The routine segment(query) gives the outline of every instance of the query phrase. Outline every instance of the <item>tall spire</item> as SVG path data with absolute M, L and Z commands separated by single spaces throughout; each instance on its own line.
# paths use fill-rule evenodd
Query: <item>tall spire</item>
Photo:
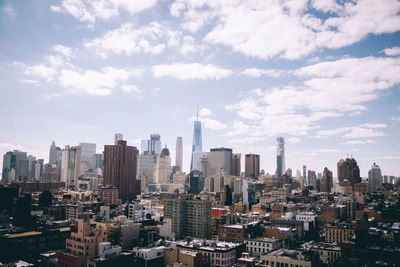
M 196 121 L 200 121 L 198 119 L 198 103 L 197 105 L 197 112 Z

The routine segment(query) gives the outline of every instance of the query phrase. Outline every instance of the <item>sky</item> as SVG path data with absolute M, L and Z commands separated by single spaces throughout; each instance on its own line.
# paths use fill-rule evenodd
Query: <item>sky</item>
M 59 147 L 87 142 L 97 143 L 97 152 L 102 151 L 105 144 L 113 144 L 114 133 L 123 133 L 129 145 L 140 147 L 140 140 L 148 139 L 151 133 L 160 133 L 163 145 L 169 148 L 174 160 L 176 136 L 182 136 L 184 145 L 184 171 L 189 170 L 194 120 L 198 104 L 203 130 L 203 150 L 218 147 L 228 147 L 241 154 L 252 153 L 260 154 L 261 168 L 272 174 L 276 168 L 276 137 L 285 137 L 286 166 L 295 170 L 303 167 L 320 172 L 327 166 L 336 175 L 336 162 L 347 156 L 354 156 L 360 167 L 361 175 L 365 177 L 374 161 L 380 166 L 383 174 L 400 176 L 400 0 L 364 0 L 354 1 L 316 0 L 266 1 L 250 0 L 145 0 L 141 1 L 119 0 L 61 0 L 56 1 L 34 0 L 0 0 L 0 155 L 16 148 L 48 161 L 49 147 L 53 139 Z

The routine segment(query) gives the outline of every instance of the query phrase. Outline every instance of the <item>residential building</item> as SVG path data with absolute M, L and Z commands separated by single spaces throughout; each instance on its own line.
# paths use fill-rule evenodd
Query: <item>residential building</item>
M 104 152 L 104 156 L 103 179 L 104 186 L 110 186 L 118 188 L 119 196 L 123 201 L 135 199 L 137 194 L 140 192 L 140 186 L 136 178 L 137 156 L 137 151 L 136 147 L 128 146 L 126 141 L 122 140 L 119 140 L 117 145 L 105 145 Z
M 92 228 L 90 224 L 89 215 L 84 213 L 84 219 L 78 221 L 77 232 L 71 232 L 71 237 L 66 239 L 66 244 L 65 251 L 59 253 L 58 258 L 59 266 L 86 266 L 87 260 L 90 257 L 94 257 L 98 255 L 99 248 L 99 244 L 107 240 L 107 234 L 106 229 L 99 225 L 96 226 L 96 228 Z
M 183 144 L 182 137 L 177 137 L 176 144 L 176 153 L 175 162 L 175 166 L 178 166 L 180 171 L 182 172 L 183 170 Z
M 278 183 L 281 184 L 282 184 L 282 176 L 285 172 L 285 150 L 284 148 L 285 142 L 283 137 L 278 137 L 277 140 L 277 166 L 276 175 L 278 179 Z
M 207 200 L 203 200 L 196 198 L 191 195 L 183 195 L 177 198 L 164 200 L 164 217 L 172 219 L 173 231 L 178 239 L 187 236 L 201 238 L 209 238 L 211 235 L 211 201 Z

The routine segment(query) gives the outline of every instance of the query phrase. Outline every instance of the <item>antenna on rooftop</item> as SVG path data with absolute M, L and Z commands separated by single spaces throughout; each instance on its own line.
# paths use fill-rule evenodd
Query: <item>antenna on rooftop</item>
M 198 103 L 197 106 L 197 119 L 196 119 L 198 122 Z

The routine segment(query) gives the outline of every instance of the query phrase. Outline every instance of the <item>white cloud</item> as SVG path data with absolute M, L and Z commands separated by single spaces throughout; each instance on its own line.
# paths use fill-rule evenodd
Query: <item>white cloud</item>
M 96 21 L 96 19 L 106 20 L 120 15 L 120 11 L 123 10 L 127 12 L 132 15 L 133 14 L 143 11 L 152 7 L 156 4 L 156 0 L 135 1 L 125 0 L 91 0 L 89 1 L 85 0 L 63 0 L 59 6 L 51 6 L 51 11 L 58 12 L 67 13 L 71 15 L 80 21 L 88 23 L 89 25 L 93 25 Z
M 112 67 L 104 67 L 101 71 L 91 70 L 86 70 L 78 71 L 66 69 L 63 69 L 58 80 L 59 80 L 60 85 L 70 90 L 71 92 L 76 93 L 86 92 L 86 93 L 94 95 L 109 95 L 113 88 L 120 85 L 121 82 L 125 82 L 132 76 L 136 76 L 138 75 L 137 71 L 125 69 L 120 69 Z M 129 87 L 131 89 L 133 88 Z
M 351 141 L 344 142 L 341 144 L 348 145 L 354 145 L 363 144 L 374 143 L 377 141 L 371 140 L 349 140 Z
M 226 109 L 235 112 L 238 117 L 246 121 L 247 132 L 242 133 L 243 125 L 235 124 L 242 129 L 238 131 L 232 129 L 231 133 L 239 135 L 244 134 L 255 136 L 274 136 L 279 134 L 306 135 L 312 130 L 318 128 L 318 122 L 324 119 L 348 115 L 360 114 L 367 109 L 365 104 L 380 97 L 384 91 L 400 83 L 400 76 L 395 73 L 400 73 L 400 58 L 386 58 L 366 57 L 364 58 L 344 58 L 337 60 L 309 65 L 290 72 L 299 78 L 299 82 L 293 82 L 290 86 L 271 88 L 264 90 L 258 88 L 246 92 L 246 97 L 237 103 L 227 105 Z M 352 129 L 340 130 L 345 138 L 350 138 L 384 136 L 383 132 L 376 128 L 382 128 L 382 124 L 376 124 L 373 129 L 370 125 L 365 125 Z M 319 137 L 330 136 L 319 134 Z
M 137 86 L 131 84 L 129 85 L 124 85 L 122 86 L 122 90 L 127 93 L 139 93 L 141 92 L 139 88 L 137 88 Z
M 391 48 L 387 48 L 381 51 L 382 52 L 386 54 L 388 56 L 399 56 L 400 54 L 400 47 L 393 47 Z
M 191 36 L 185 36 L 182 41 L 182 44 L 179 46 L 178 50 L 181 54 L 186 55 L 192 54 L 196 54 L 204 50 L 206 46 L 198 44 L 195 39 Z
M 165 64 L 157 65 L 153 66 L 153 70 L 154 76 L 158 78 L 166 76 L 174 77 L 181 80 L 200 79 L 200 80 L 213 79 L 218 80 L 222 78 L 226 78 L 232 74 L 232 71 L 230 70 L 217 67 L 211 64 L 191 63 L 186 64 L 184 63 L 176 63 L 172 64 Z
M 24 73 L 27 75 L 35 76 L 46 80 L 49 82 L 53 80 L 53 78 L 57 73 L 57 71 L 52 67 L 45 66 L 44 64 L 37 64 L 39 65 L 28 66 L 24 66 Z
M 39 82 L 36 80 L 27 79 L 23 79 L 21 82 L 25 84 L 33 85 L 35 86 L 39 85 Z
M 312 1 L 310 6 L 309 0 L 285 1 L 274 0 L 268 1 L 249 0 L 223 1 L 204 0 L 200 1 L 191 1 L 177 0 L 170 7 L 170 12 L 174 16 L 182 19 L 181 28 L 195 33 L 206 25 L 212 28 L 203 40 L 215 44 L 223 44 L 244 55 L 266 59 L 277 56 L 289 59 L 297 59 L 310 54 L 322 48 L 340 48 L 353 44 L 362 40 L 370 34 L 392 33 L 400 30 L 400 19 L 398 15 L 400 8 L 400 3 L 396 0 L 363 0 L 338 3 L 334 0 Z M 323 18 L 318 17 L 310 11 L 310 7 L 325 13 Z
M 159 88 L 153 88 L 152 91 L 152 95 L 155 96 L 159 96 L 160 92 L 161 89 Z
M 384 124 L 361 124 L 360 126 L 350 127 L 342 127 L 330 130 L 326 130 L 318 131 L 317 133 L 317 137 L 327 137 L 335 135 L 339 135 L 341 134 L 343 138 L 350 139 L 363 138 L 376 137 L 380 137 L 385 136 L 385 133 L 376 129 L 380 128 L 384 128 L 387 126 Z
M 293 144 L 298 143 L 302 140 L 301 139 L 297 137 L 290 137 L 292 138 L 288 138 L 288 142 Z
M 204 117 L 212 115 L 213 113 L 210 109 L 206 108 L 202 108 L 200 111 L 199 115 L 201 116 L 205 116 Z
M 246 69 L 239 74 L 244 75 L 257 78 L 261 77 L 262 75 L 271 77 L 276 78 L 280 76 L 283 72 L 282 70 L 270 69 L 263 69 L 253 68 L 250 68 Z
M 399 122 L 400 124 L 400 116 L 395 117 L 397 116 L 393 116 L 392 115 L 391 120 L 395 122 Z
M 54 51 L 59 53 L 63 55 L 66 59 L 69 59 L 72 55 L 72 49 L 69 47 L 68 47 L 61 45 L 57 45 L 53 47 L 53 49 Z
M 94 48 L 98 54 L 105 58 L 111 53 L 119 55 L 121 54 L 130 55 L 137 53 L 159 54 L 165 51 L 167 45 L 170 46 L 178 45 L 180 40 L 179 37 L 179 33 L 170 30 L 158 22 L 152 22 L 146 26 L 140 27 L 135 27 L 135 25 L 131 23 L 122 24 L 119 28 L 109 31 L 102 36 L 85 43 L 86 48 Z
M 224 124 L 217 120 L 209 118 L 204 116 L 205 117 L 200 117 L 198 118 L 201 122 L 204 127 L 211 130 L 222 130 L 227 128 L 227 125 Z M 193 116 L 188 119 L 189 123 L 190 122 L 197 120 L 197 118 Z

